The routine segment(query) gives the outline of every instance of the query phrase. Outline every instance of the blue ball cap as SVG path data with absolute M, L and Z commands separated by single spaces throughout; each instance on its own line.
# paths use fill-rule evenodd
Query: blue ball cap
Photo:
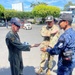
M 15 17 L 13 19 L 12 17 L 10 21 L 11 23 L 12 24 L 13 24 L 19 27 L 21 26 L 21 22 L 19 18 Z

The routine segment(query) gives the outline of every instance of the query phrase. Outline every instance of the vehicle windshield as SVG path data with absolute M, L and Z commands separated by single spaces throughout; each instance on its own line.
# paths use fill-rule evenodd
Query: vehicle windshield
M 4 20 L 0 20 L 0 23 L 4 23 Z

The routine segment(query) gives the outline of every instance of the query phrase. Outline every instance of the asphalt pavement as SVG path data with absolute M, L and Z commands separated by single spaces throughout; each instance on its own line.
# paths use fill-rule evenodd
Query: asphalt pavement
M 40 60 L 40 58 L 41 50 L 40 52 L 40 47 L 36 47 L 38 48 L 31 48 L 31 50 L 29 51 L 23 51 L 22 53 L 23 59 L 24 69 L 23 73 L 24 71 L 24 75 L 36 75 L 35 71 L 36 72 L 39 68 L 41 58 Z M 10 29 L 10 26 L 8 29 L 5 27 L 0 27 L 0 75 L 11 75 L 10 67 L 8 59 L 8 54 L 9 56 L 8 51 L 5 41 L 5 37 L 7 33 Z M 24 42 L 28 42 L 29 44 L 33 44 L 42 42 L 43 38 L 41 37 L 40 32 L 42 25 L 33 25 L 32 28 L 32 30 L 28 30 L 20 29 L 20 31 L 18 33 L 20 37 L 20 39 L 22 43 Z M 51 75 L 56 75 L 57 70 L 57 66 L 58 56 L 55 55 L 53 63 L 53 68 L 51 73 L 53 74 Z M 73 75 L 75 75 L 75 69 L 73 72 Z M 45 70 L 43 74 L 40 75 L 45 75 Z

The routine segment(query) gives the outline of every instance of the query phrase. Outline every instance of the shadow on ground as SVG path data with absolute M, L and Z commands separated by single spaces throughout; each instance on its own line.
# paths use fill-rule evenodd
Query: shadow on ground
M 26 75 L 36 75 L 35 70 L 36 69 L 32 66 L 26 66 L 25 68 L 24 66 L 23 74 Z
M 26 66 L 25 68 L 24 66 L 23 73 L 25 75 L 36 75 L 35 72 L 35 68 L 32 66 Z M 11 75 L 11 71 L 10 68 L 1 68 L 0 71 L 0 75 Z
M 32 66 L 26 66 L 25 68 L 24 66 L 23 73 L 25 75 L 36 75 L 35 70 L 36 69 Z M 11 71 L 10 68 L 1 68 L 0 71 L 0 75 L 11 75 Z M 52 70 L 56 64 L 55 60 L 54 62 L 53 60 L 53 65 Z M 42 75 L 46 74 L 44 73 L 42 74 L 40 75 Z M 53 71 L 56 72 L 56 70 Z
M 11 75 L 10 68 L 1 68 L 0 71 L 0 75 Z

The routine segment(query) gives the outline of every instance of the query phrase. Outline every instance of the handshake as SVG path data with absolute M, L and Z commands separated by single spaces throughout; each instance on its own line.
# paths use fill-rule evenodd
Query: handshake
M 40 50 L 44 52 L 46 52 L 47 47 L 46 49 L 46 47 L 41 47 Z
M 31 48 L 33 47 L 37 47 L 41 44 L 33 44 L 32 43 Z
M 50 50 L 53 48 L 49 47 L 43 47 L 39 49 L 42 50 L 40 51 L 46 52 L 48 48 Z
M 30 48 L 37 47 L 41 44 L 40 43 L 38 44 L 34 44 L 30 45 Z M 28 42 L 24 42 L 24 45 L 29 45 L 29 43 Z

